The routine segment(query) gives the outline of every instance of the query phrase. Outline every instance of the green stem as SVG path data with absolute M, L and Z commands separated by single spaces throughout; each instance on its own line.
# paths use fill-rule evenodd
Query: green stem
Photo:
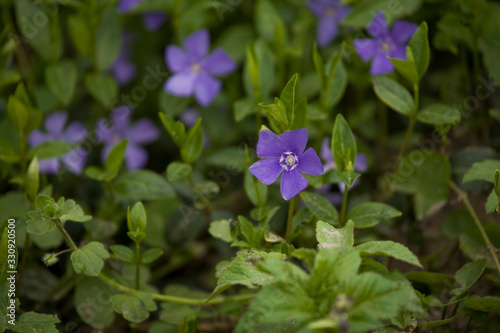
M 140 289 L 140 269 L 141 257 L 140 244 L 138 241 L 136 244 L 136 278 L 135 289 L 138 290 Z
M 150 293 L 154 300 L 171 302 L 183 304 L 197 305 L 214 304 L 218 304 L 222 303 L 228 299 L 231 299 L 237 301 L 245 301 L 250 299 L 254 297 L 254 294 L 246 295 L 242 295 L 230 297 L 217 297 L 212 299 L 208 301 L 205 299 L 196 299 L 174 296 L 166 295 L 155 293 Z M 133 293 L 137 291 L 127 287 L 111 279 L 102 273 L 100 273 L 99 276 L 103 281 L 116 288 L 120 290 L 129 293 Z
M 470 202 L 468 198 L 466 193 L 459 188 L 452 180 L 450 186 L 461 198 L 479 230 L 488 250 L 489 251 L 494 262 L 498 273 L 500 276 L 500 263 L 496 254 L 496 250 L 489 238 L 482 224 Z
M 76 245 L 60 222 L 58 218 L 53 221 L 57 224 L 56 225 L 60 231 L 70 247 L 72 251 L 74 251 L 78 249 L 77 245 Z
M 28 254 L 28 249 L 30 245 L 30 234 L 26 233 L 25 239 L 23 247 L 23 256 L 21 260 L 21 262 L 18 269 L 17 268 L 18 273 L 17 284 L 19 286 L 17 291 L 20 295 L 21 282 L 22 282 L 24 270 L 26 266 Z
M 346 209 L 347 205 L 348 193 L 348 186 L 346 183 L 344 191 L 342 203 L 340 217 L 340 223 L 343 225 L 345 222 Z
M 403 156 L 407 148 L 415 123 L 416 123 L 419 104 L 419 88 L 418 84 L 414 84 L 413 88 L 414 90 L 414 107 L 413 111 L 410 115 L 410 122 L 407 131 L 405 135 L 404 141 L 397 158 L 395 162 L 395 166 L 394 170 L 396 170 L 398 166 L 400 158 Z
M 296 202 L 296 196 L 291 199 L 290 198 L 289 206 L 287 223 L 286 228 L 285 238 L 286 242 L 290 242 L 292 227 L 293 215 L 294 217 Z

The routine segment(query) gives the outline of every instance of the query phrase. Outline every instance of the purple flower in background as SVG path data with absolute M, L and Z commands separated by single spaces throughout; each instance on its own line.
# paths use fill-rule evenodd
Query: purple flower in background
M 345 6 L 340 4 L 341 0 L 312 0 L 307 3 L 308 8 L 318 17 L 317 38 L 318 45 L 323 47 L 331 43 L 336 37 L 338 33 L 338 25 L 348 14 L 351 8 L 350 6 Z
M 324 166 L 325 172 L 334 169 L 338 169 L 334 161 L 332 152 L 330 148 L 330 138 L 325 138 L 322 143 L 322 145 L 320 154 L 322 158 L 326 163 Z M 354 165 L 354 171 L 360 173 L 365 173 L 368 169 L 368 160 L 365 154 L 361 153 L 357 153 Z M 345 183 L 339 183 L 338 186 L 341 194 L 345 191 Z M 354 181 L 352 188 L 353 188 L 359 183 L 359 178 Z M 341 195 L 340 197 L 340 203 L 342 200 Z M 335 202 L 338 200 L 334 200 Z
M 281 192 L 282 196 L 285 200 L 289 200 L 298 194 L 307 187 L 308 182 L 302 173 L 314 176 L 320 176 L 323 172 L 323 166 L 314 149 L 310 148 L 304 152 L 307 143 L 308 133 L 306 129 L 297 129 L 299 130 L 289 131 L 284 133 L 279 136 L 267 130 L 261 130 L 257 146 L 257 156 L 263 159 L 253 164 L 249 169 L 250 173 L 260 181 L 266 185 L 272 185 L 281 173 Z
M 166 20 L 166 15 L 162 13 L 158 12 L 148 12 L 143 15 L 143 22 L 147 30 L 152 32 L 158 30 L 163 24 Z M 121 0 L 118 4 L 118 11 L 122 13 L 126 13 L 136 5 L 145 0 Z
M 83 124 L 79 122 L 71 122 L 64 131 L 68 116 L 67 112 L 63 111 L 56 111 L 46 117 L 44 122 L 46 133 L 39 130 L 34 130 L 30 135 L 28 139 L 31 146 L 36 146 L 49 141 L 58 140 L 64 141 L 75 144 L 81 143 L 86 137 L 88 133 Z M 71 172 L 78 175 L 82 173 L 84 165 L 86 160 L 87 154 L 86 150 L 82 148 L 77 148 L 60 157 L 42 160 L 39 161 L 39 172 L 47 174 L 56 174 L 59 172 L 61 163 Z
M 212 76 L 223 76 L 228 74 L 236 69 L 236 64 L 224 50 L 218 48 L 208 55 L 210 40 L 209 32 L 204 29 L 192 34 L 185 39 L 183 45 L 185 50 L 175 45 L 169 45 L 166 49 L 165 56 L 168 67 L 175 74 L 166 81 L 164 88 L 170 94 L 183 97 L 194 95 L 199 104 L 203 106 L 208 106 L 218 94 L 223 84 Z
M 355 49 L 363 61 L 368 61 L 373 58 L 373 61 L 370 70 L 371 75 L 377 75 L 386 74 L 392 72 L 394 68 L 392 62 L 386 57 L 396 58 L 406 60 L 406 48 L 409 40 L 418 27 L 418 25 L 401 20 L 395 21 L 390 32 L 383 12 L 378 12 L 368 27 L 368 34 L 375 38 L 371 39 L 355 39 L 354 42 Z
M 111 68 L 111 72 L 121 87 L 129 83 L 136 75 L 137 71 L 135 65 L 129 60 L 130 54 L 130 45 L 132 41 L 131 35 L 125 32 L 122 36 L 122 48 L 120 53 L 116 60 Z
M 121 106 L 114 109 L 111 115 L 112 124 L 111 128 L 105 119 L 99 119 L 96 128 L 100 141 L 104 143 L 104 148 L 102 152 L 101 157 L 104 162 L 110 151 L 115 145 L 128 138 L 128 142 L 125 155 L 126 166 L 130 170 L 134 170 L 139 169 L 145 166 L 148 160 L 148 153 L 141 145 L 153 142 L 157 140 L 160 134 L 158 129 L 151 120 L 144 118 L 140 119 L 134 124 L 130 124 L 130 118 L 132 111 L 130 107 L 126 106 Z

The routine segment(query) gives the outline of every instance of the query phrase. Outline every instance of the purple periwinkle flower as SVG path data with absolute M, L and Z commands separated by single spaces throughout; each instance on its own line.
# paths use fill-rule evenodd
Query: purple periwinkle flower
M 304 152 L 307 143 L 308 133 L 306 129 L 297 129 L 299 130 L 288 131 L 278 136 L 270 131 L 266 130 L 261 130 L 257 146 L 257 156 L 263 159 L 253 164 L 249 169 L 250 173 L 260 181 L 266 185 L 272 185 L 281 174 L 281 181 L 280 188 L 282 196 L 285 200 L 289 200 L 298 194 L 307 187 L 308 182 L 302 173 L 314 176 L 320 176 L 323 172 L 323 166 L 314 149 L 310 148 Z
M 312 0 L 307 3 L 308 8 L 318 17 L 317 34 L 317 39 L 318 45 L 322 47 L 328 45 L 335 39 L 338 34 L 338 25 L 348 14 L 351 8 L 350 6 L 341 5 L 341 0 Z
M 392 63 L 387 57 L 396 58 L 406 60 L 406 49 L 408 42 L 418 27 L 418 25 L 401 20 L 395 21 L 390 32 L 383 12 L 378 12 L 368 27 L 368 34 L 375 38 L 371 39 L 354 39 L 354 45 L 356 50 L 362 60 L 366 62 L 373 58 L 373 61 L 370 70 L 371 75 L 380 75 L 389 73 L 393 71 L 394 67 Z
M 28 139 L 31 146 L 36 146 L 49 141 L 58 140 L 65 141 L 69 143 L 77 144 L 82 142 L 87 137 L 88 133 L 83 124 L 76 121 L 71 123 L 64 129 L 67 122 L 68 113 L 64 111 L 56 111 L 46 117 L 44 124 L 47 132 L 45 133 L 37 129 L 32 132 Z M 51 174 L 59 174 L 61 161 L 65 168 L 74 174 L 81 175 L 86 160 L 87 154 L 85 149 L 79 147 L 68 152 L 64 155 L 60 157 L 42 160 L 39 161 L 39 169 L 40 173 Z
M 128 169 L 133 170 L 139 169 L 145 166 L 148 160 L 148 153 L 141 145 L 150 143 L 156 141 L 159 137 L 160 133 L 157 127 L 151 120 L 144 118 L 140 119 L 133 124 L 129 123 L 132 112 L 131 108 L 127 106 L 121 106 L 114 109 L 111 115 L 112 125 L 110 126 L 108 122 L 102 118 L 98 120 L 96 129 L 100 142 L 104 142 L 104 148 L 102 152 L 101 157 L 104 163 L 109 153 L 114 146 L 126 139 L 128 140 L 125 156 L 125 162 Z
M 143 15 L 143 23 L 147 30 L 152 32 L 158 30 L 163 24 L 166 20 L 166 15 L 160 12 L 148 12 Z M 118 11 L 122 13 L 126 13 L 139 3 L 145 0 L 121 0 L 118 4 Z
M 121 87 L 122 86 L 127 85 L 136 75 L 137 72 L 136 67 L 129 59 L 130 55 L 130 46 L 132 39 L 130 35 L 125 32 L 122 36 L 122 48 L 120 53 L 111 68 L 111 72 Z
M 183 45 L 185 50 L 175 45 L 169 45 L 166 49 L 165 55 L 166 61 L 170 71 L 175 74 L 166 81 L 164 88 L 170 94 L 183 97 L 194 95 L 199 104 L 203 106 L 208 106 L 218 94 L 223 84 L 213 76 L 225 76 L 232 72 L 236 69 L 236 64 L 224 50 L 218 48 L 208 55 L 210 40 L 209 32 L 204 29 L 192 34 L 185 39 Z

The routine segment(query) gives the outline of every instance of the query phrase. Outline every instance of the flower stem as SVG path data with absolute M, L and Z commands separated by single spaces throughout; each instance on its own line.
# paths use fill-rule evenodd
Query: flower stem
M 70 247 L 72 251 L 74 251 L 78 249 L 77 245 L 76 245 L 59 220 L 60 219 L 56 219 L 53 221 L 57 224 L 56 225 L 60 231 Z
M 497 270 L 500 275 L 500 263 L 498 258 L 496 254 L 496 250 L 489 238 L 482 224 L 470 202 L 468 198 L 466 193 L 459 188 L 452 180 L 450 186 L 457 194 L 461 198 L 469 213 L 473 219 L 476 225 L 479 230 L 488 250 L 490 253 L 495 264 Z
M 344 190 L 342 203 L 340 216 L 340 220 L 339 220 L 342 225 L 345 223 L 345 219 L 347 203 L 348 195 L 348 186 L 346 183 L 346 186 Z
M 292 225 L 293 217 L 295 212 L 296 200 L 296 196 L 291 199 L 290 198 L 289 206 L 287 223 L 286 227 L 285 240 L 288 242 L 290 242 L 291 235 L 292 229 Z
M 419 88 L 418 84 L 414 84 L 413 88 L 414 92 L 414 108 L 411 114 L 410 115 L 410 122 L 405 135 L 404 141 L 397 158 L 396 158 L 394 170 L 395 172 L 399 165 L 399 161 L 400 159 L 404 154 L 407 148 L 415 123 L 416 123 L 419 104 Z
M 141 258 L 140 243 L 138 242 L 136 242 L 136 274 L 135 289 L 138 290 L 140 289 L 140 268 Z

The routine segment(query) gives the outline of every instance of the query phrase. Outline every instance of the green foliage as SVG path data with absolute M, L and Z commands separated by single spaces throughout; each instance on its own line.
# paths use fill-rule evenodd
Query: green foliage
M 352 173 L 354 169 L 357 152 L 357 147 L 354 135 L 343 116 L 341 114 L 337 115 L 333 129 L 331 145 L 331 149 L 333 153 L 333 158 L 340 173 L 345 172 Z
M 45 79 L 50 90 L 57 98 L 62 105 L 68 106 L 74 94 L 77 81 L 78 72 L 78 68 L 72 61 L 66 60 L 59 63 L 48 66 L 45 71 Z
M 392 79 L 385 77 L 378 78 L 373 79 L 374 90 L 378 98 L 385 104 L 392 109 L 404 115 L 409 116 L 413 112 L 414 106 L 414 101 L 409 91 L 401 85 Z
M 363 255 L 380 255 L 389 256 L 394 258 L 414 265 L 422 268 L 422 266 L 418 259 L 408 248 L 401 244 L 395 242 L 389 241 L 370 241 L 357 246 L 354 248 L 357 250 Z
M 119 89 L 117 84 L 115 80 L 111 76 L 98 74 L 87 74 L 84 81 L 86 88 L 92 97 L 104 107 L 109 108 L 113 106 L 116 101 L 118 94 Z
M 318 194 L 307 192 L 302 192 L 300 195 L 304 203 L 310 211 L 312 213 L 319 219 L 328 223 L 337 225 L 339 222 L 338 220 L 339 216 L 337 210 L 327 199 L 322 196 Z
M 103 259 L 109 258 L 109 253 L 104 247 L 102 243 L 96 242 L 91 242 L 71 253 L 71 260 L 76 273 L 82 273 L 89 276 L 97 276 L 101 271 L 104 265 Z
M 166 198 L 170 198 L 174 196 L 174 191 L 170 184 L 162 177 L 153 171 L 147 170 L 140 170 L 134 171 L 125 172 L 118 176 L 112 183 L 112 190 L 117 194 L 130 199 L 137 200 L 157 200 Z
M 99 168 L 94 166 L 87 167 L 85 170 L 85 175 L 89 178 L 99 181 L 105 181 L 107 182 L 115 179 L 124 160 L 125 154 L 127 148 L 128 140 L 124 140 L 113 147 L 110 151 L 106 159 L 104 169 Z
M 152 297 L 149 293 L 141 292 L 136 292 L 132 294 L 121 294 L 113 295 L 110 300 L 113 308 L 117 313 L 122 314 L 125 319 L 129 321 L 134 323 L 138 323 L 142 322 L 147 319 L 150 315 L 150 311 L 154 311 L 158 308 Z
M 349 220 L 343 228 L 337 229 L 331 225 L 321 221 L 318 221 L 316 225 L 316 238 L 319 244 L 319 248 L 351 247 L 352 247 L 354 243 L 354 239 L 353 232 L 354 224 L 352 220 Z
M 354 221 L 354 228 L 366 228 L 374 226 L 381 222 L 395 218 L 401 216 L 402 214 L 400 211 L 388 205 L 382 203 L 374 202 L 367 202 L 358 205 L 351 210 L 347 214 L 347 218 Z
M 417 116 L 417 120 L 423 123 L 431 125 L 440 126 L 449 124 L 453 125 L 457 124 L 460 120 L 460 112 L 456 108 L 452 107 L 442 104 L 434 104 L 424 108 L 420 110 Z
M 167 179 L 171 182 L 172 182 L 184 179 L 190 176 L 190 175 L 192 171 L 192 167 L 188 164 L 187 164 L 180 162 L 175 161 L 175 162 L 170 163 L 167 168 Z
M 9 325 L 9 329 L 15 332 L 23 333 L 26 332 L 55 333 L 59 332 L 58 331 L 55 325 L 61 321 L 56 317 L 51 315 L 32 312 L 26 312 L 21 315 L 16 322 L 16 325 L 13 326 Z

